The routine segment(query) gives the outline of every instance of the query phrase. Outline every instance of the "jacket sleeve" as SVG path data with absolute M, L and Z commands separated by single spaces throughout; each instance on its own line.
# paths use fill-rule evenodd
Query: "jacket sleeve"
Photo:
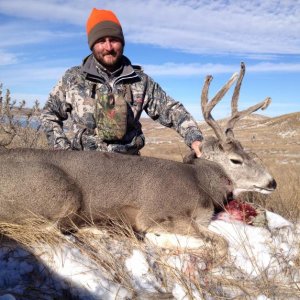
M 144 108 L 145 112 L 154 120 L 158 120 L 162 125 L 175 129 L 184 139 L 185 143 L 190 147 L 192 143 L 197 140 L 202 142 L 203 136 L 197 125 L 196 121 L 193 118 L 180 102 L 176 101 L 167 95 L 160 86 L 149 77 L 148 76 L 147 89 L 145 99 L 146 104 Z
M 41 120 L 43 128 L 46 134 L 47 139 L 49 146 L 55 149 L 70 149 L 71 144 L 64 132 L 63 127 L 63 121 L 68 118 L 68 114 L 71 110 L 71 105 L 66 102 L 66 84 L 64 76 L 53 89 L 51 92 L 41 115 Z

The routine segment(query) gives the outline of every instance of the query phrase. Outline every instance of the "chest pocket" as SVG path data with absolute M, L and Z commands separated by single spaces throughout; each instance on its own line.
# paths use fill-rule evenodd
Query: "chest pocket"
M 95 110 L 95 117 L 97 134 L 102 140 L 107 141 L 116 141 L 122 139 L 126 133 L 127 129 L 127 103 L 124 98 L 123 94 L 112 94 L 114 93 L 103 94 L 97 89 L 95 97 L 96 101 Z

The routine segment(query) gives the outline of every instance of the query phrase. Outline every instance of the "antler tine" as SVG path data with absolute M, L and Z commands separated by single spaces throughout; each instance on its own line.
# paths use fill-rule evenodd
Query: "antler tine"
M 227 124 L 226 135 L 229 136 L 229 135 L 233 136 L 233 128 L 236 122 L 242 118 L 260 109 L 264 110 L 265 109 L 268 107 L 271 102 L 271 98 L 269 97 L 268 96 L 265 100 L 242 111 L 236 113 L 234 117 L 229 120 Z
M 201 99 L 201 103 L 202 111 L 204 118 L 207 123 L 214 131 L 217 137 L 220 141 L 225 141 L 226 137 L 218 123 L 215 121 L 211 114 L 212 109 L 213 109 L 218 102 L 223 98 L 226 93 L 230 88 L 237 78 L 239 74 L 235 73 L 234 73 L 230 79 L 228 81 L 218 92 L 213 98 L 213 99 L 208 102 L 208 92 L 210 84 L 213 78 L 211 75 L 207 76 L 202 90 Z
M 241 63 L 241 67 L 239 75 L 234 91 L 232 98 L 231 104 L 232 114 L 233 115 L 238 112 L 238 103 L 240 91 L 241 86 L 245 72 L 245 65 L 242 61 Z
M 264 101 L 250 107 L 249 108 L 239 112 L 238 109 L 238 105 L 239 95 L 240 89 L 245 72 L 245 65 L 242 61 L 241 65 L 241 69 L 239 75 L 234 91 L 231 104 L 232 112 L 231 118 L 228 121 L 226 127 L 225 133 L 227 137 L 232 137 L 234 136 L 233 131 L 233 129 L 237 121 L 244 117 L 244 116 L 249 115 L 259 109 L 263 110 L 268 107 L 268 106 L 271 102 L 271 98 L 267 97 Z

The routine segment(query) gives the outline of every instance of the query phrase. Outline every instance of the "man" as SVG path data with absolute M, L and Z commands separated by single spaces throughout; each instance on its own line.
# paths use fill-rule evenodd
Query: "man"
M 88 43 L 92 53 L 84 59 L 82 66 L 69 69 L 52 91 L 46 104 L 41 118 L 47 137 L 49 145 L 56 149 L 89 150 L 105 151 L 132 154 L 138 154 L 140 149 L 144 146 L 145 142 L 141 124 L 139 120 L 143 110 L 154 120 L 158 120 L 162 125 L 173 128 L 183 137 L 186 144 L 196 151 L 197 156 L 201 155 L 201 142 L 203 137 L 191 115 L 187 112 L 181 103 L 175 101 L 166 94 L 157 83 L 152 80 L 139 66 L 133 66 L 129 60 L 123 54 L 125 42 L 121 25 L 114 13 L 110 11 L 93 9 L 87 21 L 87 29 Z M 69 128 L 65 134 L 63 126 Z

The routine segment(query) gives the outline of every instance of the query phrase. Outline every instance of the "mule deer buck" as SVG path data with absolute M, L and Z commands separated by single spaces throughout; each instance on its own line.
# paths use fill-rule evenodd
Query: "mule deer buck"
M 235 185 L 235 194 L 245 191 L 254 191 L 267 194 L 273 191 L 276 187 L 276 181 L 268 173 L 258 158 L 252 153 L 246 151 L 238 140 L 234 138 L 233 128 L 238 120 L 260 109 L 266 109 L 271 102 L 271 100 L 268 96 L 265 100 L 242 111 L 238 111 L 238 102 L 240 89 L 245 72 L 245 65 L 241 62 L 241 69 L 239 74 L 235 73 L 211 101 L 208 102 L 208 94 L 209 86 L 212 80 L 212 76 L 207 76 L 202 90 L 201 101 L 202 112 L 205 120 L 215 133 L 216 137 L 209 137 L 205 138 L 202 148 L 203 158 L 216 162 L 225 168 L 227 174 L 233 181 Z M 231 102 L 232 115 L 228 120 L 224 130 L 222 130 L 220 126 L 214 119 L 210 113 L 215 106 L 222 98 L 236 80 L 237 80 Z M 187 163 L 198 163 L 194 152 L 186 156 L 184 160 Z
M 146 233 L 166 232 L 194 236 L 196 244 L 190 248 L 199 248 L 198 238 L 210 239 L 217 249 L 225 249 L 227 244 L 222 238 L 206 228 L 215 210 L 220 208 L 235 195 L 242 191 L 255 191 L 269 193 L 275 189 L 276 183 L 264 166 L 244 151 L 240 143 L 234 139 L 232 129 L 238 119 L 256 110 L 267 106 L 269 99 L 242 112 L 237 112 L 237 103 L 241 84 L 245 69 L 243 63 L 239 77 L 236 73 L 209 103 L 207 99 L 208 90 L 212 77 L 207 76 L 202 93 L 202 109 L 205 120 L 215 131 L 217 138 L 209 138 L 203 142 L 203 158 L 195 158 L 193 153 L 186 158 L 184 163 L 147 157 L 131 156 L 111 153 L 23 149 L 5 150 L 0 152 L 0 222 L 21 223 L 34 216 L 41 216 L 52 221 L 58 221 L 63 229 L 75 223 L 78 227 L 86 221 L 96 223 L 105 219 L 122 217 L 138 231 Z M 232 116 L 228 123 L 224 134 L 211 115 L 211 111 L 238 77 L 237 83 L 232 100 Z

